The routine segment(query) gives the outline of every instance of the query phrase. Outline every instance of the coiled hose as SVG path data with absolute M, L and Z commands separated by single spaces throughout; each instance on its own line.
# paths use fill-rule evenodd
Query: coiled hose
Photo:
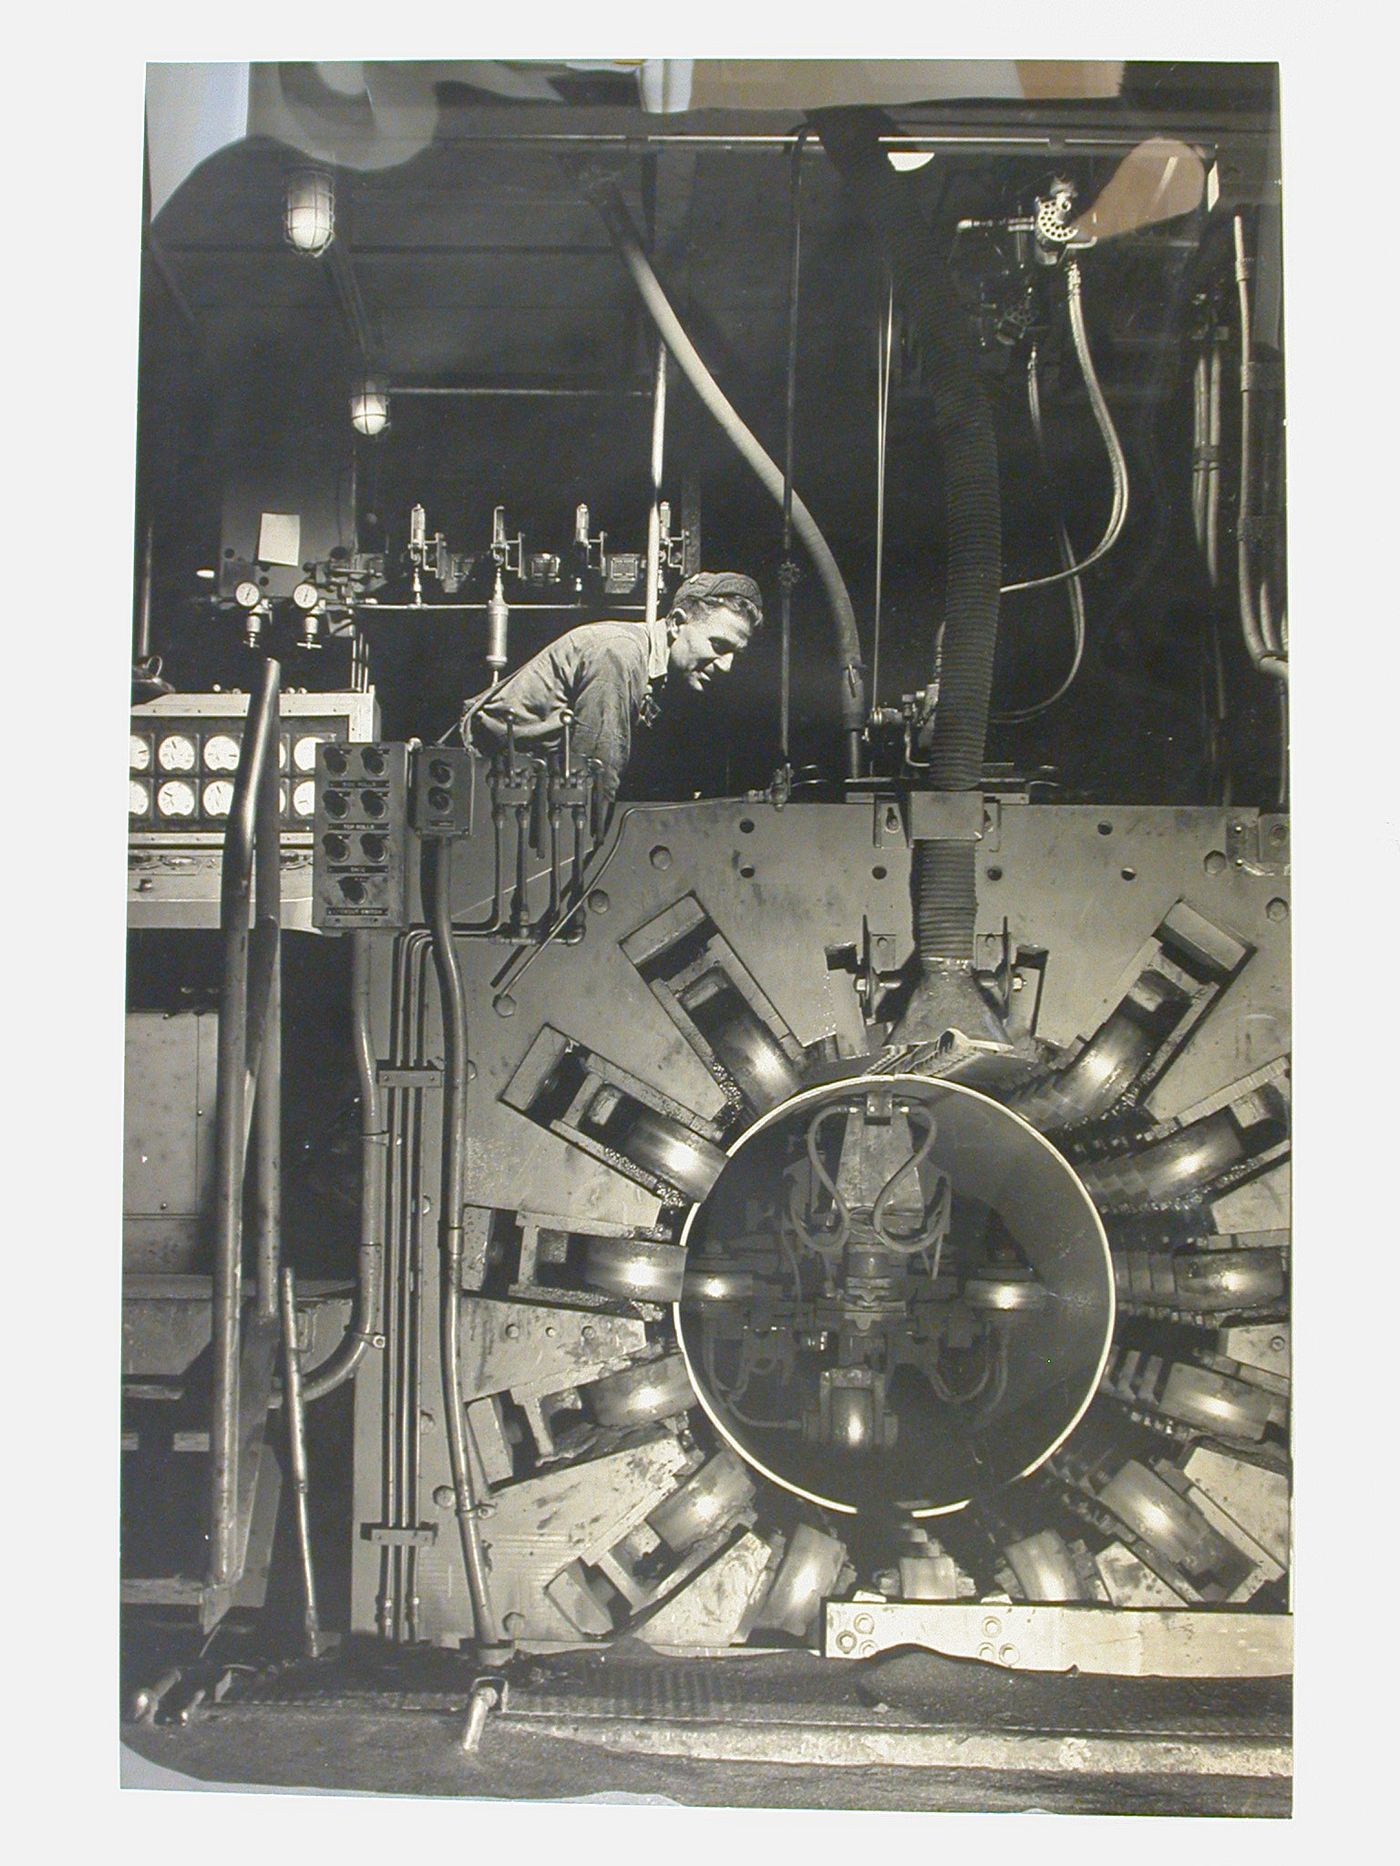
M 698 396 L 780 508 L 785 502 L 785 478 L 782 470 L 770 457 L 730 403 L 683 328 L 644 251 L 619 190 L 611 179 L 584 175 L 582 185 L 599 212 L 646 309 L 666 345 Z M 809 509 L 794 490 L 791 505 L 793 527 L 811 557 L 823 587 L 836 633 L 840 680 L 840 714 L 851 774 L 858 775 L 861 737 L 866 717 L 864 666 L 852 602 L 838 564 Z
M 948 549 L 939 695 L 930 751 L 929 779 L 936 792 L 962 792 L 978 790 L 982 778 L 999 613 L 1002 539 L 996 434 L 967 320 L 941 253 L 903 178 L 892 171 L 877 138 L 886 123 L 881 112 L 859 108 L 816 112 L 812 118 L 822 142 L 881 244 L 902 303 L 922 347 L 944 472 Z M 971 967 L 976 913 L 975 842 L 917 842 L 913 850 L 914 933 L 921 965 Z

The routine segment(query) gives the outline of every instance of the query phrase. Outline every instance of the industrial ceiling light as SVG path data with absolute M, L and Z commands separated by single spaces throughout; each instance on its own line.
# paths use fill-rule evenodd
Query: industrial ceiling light
M 289 244 L 300 252 L 319 258 L 333 241 L 335 216 L 334 177 L 328 169 L 316 165 L 295 169 L 288 175 L 284 213 L 284 234 Z
M 889 165 L 898 172 L 911 172 L 924 167 L 934 159 L 935 152 L 910 149 L 892 149 L 887 152 Z
M 390 412 L 388 384 L 386 378 L 379 373 L 367 371 L 354 382 L 350 397 L 350 412 L 352 423 L 357 431 L 367 436 L 376 436 L 389 426 Z

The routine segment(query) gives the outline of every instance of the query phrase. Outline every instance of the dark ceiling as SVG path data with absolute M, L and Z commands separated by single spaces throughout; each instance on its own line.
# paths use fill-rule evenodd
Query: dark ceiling
M 309 261 L 282 240 L 284 177 L 297 152 L 256 138 L 219 151 L 185 182 L 148 229 L 143 296 L 141 506 L 164 538 L 156 571 L 168 652 L 184 685 L 227 670 L 189 619 L 193 570 L 217 550 L 226 470 L 255 431 L 322 450 L 349 449 L 344 396 L 366 353 L 386 368 L 394 394 L 391 433 L 356 449 L 350 507 L 402 538 L 409 504 L 421 499 L 454 548 L 480 548 L 492 505 L 505 499 L 538 548 L 555 548 L 580 497 L 637 546 L 643 535 L 653 337 L 598 216 L 577 187 L 578 163 L 615 172 L 677 308 L 718 379 L 770 452 L 781 458 L 794 138 L 800 113 L 700 112 L 660 119 L 600 98 L 617 80 L 600 76 L 566 104 L 500 104 L 447 85 L 433 142 L 399 167 L 337 173 L 337 240 L 327 257 Z M 1164 773 L 1198 706 L 1199 672 L 1178 660 L 1182 608 L 1202 598 L 1181 567 L 1180 516 L 1190 475 L 1182 429 L 1192 298 L 1221 215 L 1158 226 L 1086 256 L 1086 299 L 1095 353 L 1141 492 L 1114 571 L 1090 584 L 1097 621 L 1085 706 L 1148 707 L 1160 691 Z M 890 129 L 927 138 L 935 159 L 909 180 L 937 237 L 952 248 L 956 221 L 1021 211 L 1056 173 L 1092 200 L 1129 149 L 1153 134 L 1182 135 L 1218 158 L 1222 205 L 1272 203 L 1277 164 L 1270 67 L 1129 67 L 1122 97 L 1077 104 L 945 104 L 902 108 Z M 875 245 L 816 140 L 800 155 L 802 248 L 797 483 L 837 550 L 867 632 L 873 599 L 877 324 L 885 286 Z M 890 413 L 884 588 L 887 675 L 894 684 L 925 679 L 944 548 L 937 458 L 916 350 L 897 355 Z M 682 388 L 671 407 L 668 460 L 704 482 L 708 549 L 772 582 L 780 556 L 776 512 Z M 999 418 L 1008 574 L 1042 569 L 1054 551 L 1044 484 L 1033 471 L 1020 359 L 990 346 L 985 363 Z M 1108 494 L 1102 447 L 1058 331 L 1045 342 L 1063 510 L 1077 539 L 1095 536 Z M 1063 655 L 1062 600 L 1052 593 L 1003 618 L 1012 698 L 1042 689 Z M 420 647 L 385 658 L 407 681 L 406 723 L 432 711 L 420 694 L 476 678 L 459 653 Z M 1074 762 L 1091 728 L 1066 708 L 1056 733 L 1023 735 L 1002 750 Z M 526 389 L 590 390 L 552 400 L 492 394 L 413 396 L 405 391 Z M 818 730 L 824 675 L 798 689 Z

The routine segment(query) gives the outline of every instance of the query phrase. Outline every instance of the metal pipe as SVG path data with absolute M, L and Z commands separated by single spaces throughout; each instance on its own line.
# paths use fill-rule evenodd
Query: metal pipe
M 648 518 L 645 621 L 651 625 L 657 618 L 660 569 L 660 502 L 664 464 L 666 401 L 666 348 L 664 340 L 658 335 L 653 402 L 650 469 L 651 473 L 651 496 Z
M 600 213 L 643 302 L 676 361 L 701 400 L 771 496 L 781 502 L 783 495 L 783 474 L 733 408 L 683 328 L 643 250 L 617 186 L 611 179 L 594 177 L 582 183 Z M 859 775 L 860 739 L 866 716 L 863 662 L 852 603 L 837 562 L 806 504 L 794 492 L 792 505 L 795 527 L 816 566 L 828 600 L 837 637 L 842 728 L 846 736 L 851 775 Z
M 650 399 L 653 393 L 651 389 L 636 387 L 603 388 L 599 387 L 530 386 L 440 385 L 405 386 L 395 381 L 392 394 L 397 397 L 576 399 Z
M 281 1271 L 281 1307 L 288 1442 L 303 1590 L 303 1623 L 306 1654 L 313 1659 L 319 1658 L 322 1648 L 311 1543 L 309 1512 L 309 1481 L 299 1349 L 296 1338 L 296 1305 L 294 1273 L 289 1267 Z
M 219 1028 L 213 1214 L 214 1271 L 212 1289 L 212 1383 L 208 1583 L 218 1588 L 235 1579 L 240 1414 L 243 1182 L 246 1153 L 246 1072 L 248 1021 L 249 919 L 253 873 L 257 801 L 275 738 L 281 665 L 269 657 L 259 665 L 224 843 L 220 911 L 223 969 Z
M 354 1377 L 369 1347 L 381 1347 L 380 1311 L 384 1264 L 384 1210 L 389 1141 L 379 1089 L 371 1024 L 370 935 L 352 934 L 351 1026 L 360 1101 L 361 1187 L 357 1293 L 352 1326 L 330 1358 L 304 1382 L 303 1393 L 307 1404 L 319 1399 Z
M 429 909 L 433 956 L 439 985 L 444 1049 L 442 1127 L 442 1183 L 439 1222 L 440 1260 L 440 1350 L 443 1398 L 455 1507 L 472 1609 L 475 1641 L 480 1657 L 501 1655 L 506 1652 L 491 1601 L 479 1523 L 480 1504 L 476 1498 L 466 1444 L 462 1396 L 458 1318 L 463 1247 L 462 1224 L 466 1171 L 465 1147 L 468 1082 L 468 1031 L 465 989 L 453 933 L 451 903 L 452 842 L 448 839 L 423 844 L 423 893 Z
M 790 239 L 788 285 L 784 461 L 782 519 L 780 736 L 780 755 L 784 767 L 790 762 L 791 653 L 791 603 L 796 567 L 792 562 L 793 509 L 801 257 L 801 155 L 810 130 L 803 126 L 794 145 L 790 200 Z
M 154 521 L 148 518 L 144 531 L 134 659 L 139 665 L 151 656 L 153 553 Z
M 1208 575 L 1213 589 L 1219 584 L 1219 556 L 1220 468 L 1222 361 L 1220 343 L 1213 340 L 1208 363 L 1206 399 L 1206 455 L 1204 489 L 1204 532 Z
M 259 782 L 255 828 L 253 957 L 256 976 L 267 978 L 259 1051 L 251 1066 L 256 1159 L 255 1216 L 258 1319 L 263 1322 L 275 1321 L 278 1309 L 277 1284 L 281 1243 L 281 842 L 279 783 L 276 758 L 266 757 Z M 274 691 L 269 702 L 270 725 L 275 740 L 279 718 L 278 697 Z

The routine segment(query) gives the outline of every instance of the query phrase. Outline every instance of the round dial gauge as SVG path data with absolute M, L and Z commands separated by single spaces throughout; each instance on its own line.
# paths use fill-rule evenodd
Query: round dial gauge
M 129 781 L 129 816 L 144 816 L 150 813 L 150 795 L 149 788 L 144 782 Z
M 314 583 L 302 582 L 295 587 L 292 594 L 293 603 L 303 611 L 310 611 L 316 607 L 320 599 L 320 591 Z
M 286 738 L 279 738 L 277 751 L 278 757 L 278 768 L 281 772 L 286 770 L 288 762 L 288 743 Z
M 288 809 L 289 796 L 287 783 L 283 782 L 279 784 L 279 810 L 284 816 Z
M 152 754 L 150 740 L 136 734 L 130 734 L 129 768 L 134 771 L 144 771 L 150 769 Z
M 309 817 L 314 814 L 315 802 L 315 786 L 313 780 L 305 780 L 295 785 L 292 794 L 292 806 L 295 814 L 302 817 Z
M 243 580 L 235 587 L 234 600 L 239 606 L 249 609 L 256 607 L 261 599 L 261 591 L 257 583 L 250 580 Z
M 297 739 L 293 749 L 293 764 L 298 771 L 307 772 L 315 771 L 316 747 L 324 741 L 322 735 L 307 735 Z
M 231 809 L 233 798 L 233 785 L 229 780 L 221 779 L 206 783 L 203 793 L 203 806 L 205 814 L 218 817 L 226 817 Z
M 218 771 L 233 771 L 237 769 L 240 756 L 240 742 L 230 734 L 217 734 L 206 740 L 204 747 L 204 763 L 208 769 Z
M 183 734 L 172 734 L 160 742 L 157 752 L 157 763 L 163 771 L 188 771 L 195 767 L 195 745 L 191 738 Z
M 162 783 L 157 793 L 157 808 L 162 815 L 169 817 L 187 817 L 194 815 L 197 801 L 194 786 L 179 778 Z

